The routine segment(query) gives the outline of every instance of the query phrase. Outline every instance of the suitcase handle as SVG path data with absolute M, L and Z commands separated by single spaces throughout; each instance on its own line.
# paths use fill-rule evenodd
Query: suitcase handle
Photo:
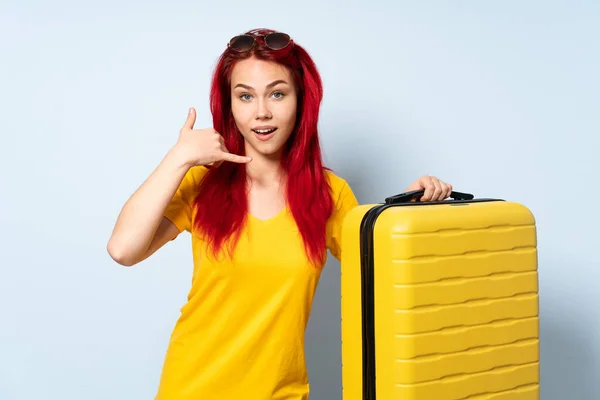
M 409 202 L 413 200 L 417 200 L 424 195 L 425 190 L 418 190 L 414 191 L 411 191 L 388 197 L 384 200 L 386 204 L 391 204 L 404 203 Z M 455 200 L 472 200 L 475 196 L 472 194 L 452 191 L 449 197 Z

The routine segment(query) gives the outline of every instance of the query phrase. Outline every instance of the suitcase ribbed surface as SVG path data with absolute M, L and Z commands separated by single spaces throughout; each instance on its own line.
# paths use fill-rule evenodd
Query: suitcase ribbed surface
M 530 212 L 519 204 L 497 201 L 454 205 L 410 206 L 391 207 L 382 212 L 375 223 L 373 244 L 374 254 L 375 364 L 377 396 L 374 400 L 528 400 L 539 399 L 539 339 L 537 255 L 535 222 Z M 346 350 L 343 364 L 362 362 Z M 345 398 L 363 399 L 358 397 L 345 393 Z

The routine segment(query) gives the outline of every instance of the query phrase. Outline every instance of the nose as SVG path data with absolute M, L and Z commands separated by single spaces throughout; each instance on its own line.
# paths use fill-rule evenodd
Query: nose
M 268 119 L 272 118 L 272 115 L 270 110 L 266 101 L 262 99 L 261 99 L 257 101 L 256 119 Z

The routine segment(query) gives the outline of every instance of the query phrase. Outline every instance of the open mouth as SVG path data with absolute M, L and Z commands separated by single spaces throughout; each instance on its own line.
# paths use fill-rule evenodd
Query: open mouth
M 261 141 L 267 141 L 271 139 L 274 135 L 277 129 L 276 127 L 266 126 L 262 127 L 259 127 L 251 130 L 255 133 L 257 139 Z
M 276 131 L 277 128 L 271 128 L 269 129 L 253 129 L 254 132 L 259 135 L 268 135 Z

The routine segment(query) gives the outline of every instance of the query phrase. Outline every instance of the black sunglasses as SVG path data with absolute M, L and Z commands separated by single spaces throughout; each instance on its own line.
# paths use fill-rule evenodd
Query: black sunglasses
M 260 37 L 268 48 L 272 50 L 280 50 L 286 47 L 292 43 L 292 40 L 290 36 L 284 33 L 278 32 L 274 32 L 266 35 L 255 35 L 245 34 L 236 36 L 229 41 L 228 47 L 239 52 L 243 52 L 251 50 L 254 46 L 256 42 L 256 38 Z

